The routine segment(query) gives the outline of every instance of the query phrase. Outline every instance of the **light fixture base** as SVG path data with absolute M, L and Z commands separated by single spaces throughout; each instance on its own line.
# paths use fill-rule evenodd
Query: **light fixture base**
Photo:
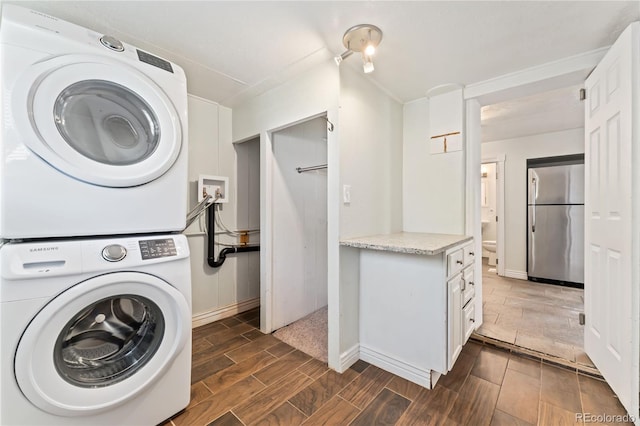
M 374 25 L 366 24 L 359 24 L 348 29 L 343 36 L 343 45 L 349 50 L 356 52 L 363 52 L 366 47 L 370 44 L 376 47 L 378 46 L 382 39 L 382 30 Z

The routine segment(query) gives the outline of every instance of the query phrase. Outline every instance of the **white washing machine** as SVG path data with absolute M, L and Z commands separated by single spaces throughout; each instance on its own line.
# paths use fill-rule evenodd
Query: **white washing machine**
M 0 425 L 153 425 L 165 420 L 188 405 L 190 396 L 191 330 L 191 288 L 188 243 L 183 235 L 153 235 L 148 237 L 72 240 L 4 244 L 0 249 L 1 271 L 0 280 Z
M 0 192 L 0 239 L 16 239 L 126 234 L 181 231 L 184 227 L 187 207 L 187 92 L 184 72 L 179 66 L 118 40 L 38 12 L 12 5 L 3 5 L 0 26 L 1 135 Z

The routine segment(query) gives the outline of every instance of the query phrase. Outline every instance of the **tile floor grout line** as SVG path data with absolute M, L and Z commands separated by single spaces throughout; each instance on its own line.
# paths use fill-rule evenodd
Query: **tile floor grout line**
M 262 382 L 259 378 L 255 376 L 255 373 L 247 377 L 252 377 L 256 380 L 261 384 L 265 386 L 266 389 L 269 386 L 266 383 Z
M 246 426 L 246 423 L 237 415 L 233 412 L 233 409 L 231 409 L 226 412 L 233 414 L 232 415 L 237 419 L 238 419 L 243 426 Z
M 388 386 L 391 381 L 384 387 L 384 388 L 408 400 L 412 403 L 413 403 L 415 399 L 403 394 L 402 394 L 399 392 L 389 388 Z M 411 383 L 413 383 L 412 381 Z
M 208 386 L 207 385 L 204 381 L 204 379 L 195 383 L 202 383 L 205 387 L 208 391 L 209 389 L 210 395 L 208 397 L 203 400 L 203 401 L 207 399 L 209 399 L 207 398 L 214 395 L 214 394 L 213 390 Z M 201 400 L 200 402 L 202 402 Z
M 302 414 L 305 418 L 305 420 L 303 422 L 307 419 L 310 418 L 313 413 L 311 415 L 307 415 L 303 412 L 296 406 L 292 403 L 291 404 L 290 399 L 294 397 L 295 395 L 285 401 L 285 403 L 290 405 L 296 410 Z M 317 408 L 319 409 L 315 411 L 317 412 L 320 408 Z
M 337 397 L 353 407 L 357 410 L 359 411 L 357 412 L 362 412 L 363 410 L 356 406 L 352 403 L 346 399 L 344 398 L 338 393 L 339 394 L 336 394 Z

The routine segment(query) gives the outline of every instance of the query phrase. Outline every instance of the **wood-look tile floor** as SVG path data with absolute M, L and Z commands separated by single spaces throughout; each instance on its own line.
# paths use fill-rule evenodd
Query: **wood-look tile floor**
M 489 268 L 485 261 L 483 265 L 483 324 L 476 332 L 477 334 L 540 352 L 591 368 L 593 364 L 584 352 L 583 346 L 584 336 L 584 326 L 579 324 L 578 314 L 584 311 L 584 290 L 502 277 L 488 271 Z
M 496 425 L 509 424 L 520 425 L 583 424 L 576 420 L 576 413 L 624 415 L 624 410 L 605 382 L 470 341 L 464 348 L 452 371 L 442 377 L 433 390 L 428 390 L 360 360 L 342 375 L 328 369 L 327 365 L 258 330 L 259 310 L 253 310 L 194 330 L 191 402 L 187 408 L 165 422 L 162 426 L 203 425 L 221 426 L 250 425 L 360 425 Z

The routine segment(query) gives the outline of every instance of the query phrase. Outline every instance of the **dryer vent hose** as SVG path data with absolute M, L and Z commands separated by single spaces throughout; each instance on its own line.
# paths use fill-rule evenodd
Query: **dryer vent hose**
M 260 251 L 260 245 L 242 246 L 236 246 L 226 247 L 221 250 L 218 255 L 218 259 L 215 258 L 215 224 L 216 204 L 212 203 L 207 209 L 207 237 L 208 247 L 207 262 L 210 267 L 217 268 L 221 266 L 225 261 L 228 254 L 234 253 L 251 252 Z

